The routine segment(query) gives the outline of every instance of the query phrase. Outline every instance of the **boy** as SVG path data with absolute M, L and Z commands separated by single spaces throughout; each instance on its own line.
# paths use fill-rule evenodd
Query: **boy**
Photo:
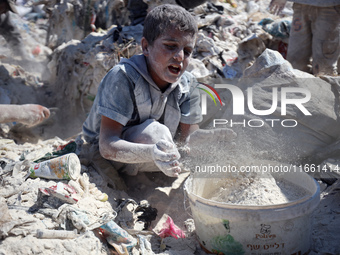
M 189 63 L 198 31 L 194 17 L 183 8 L 178 6 L 165 4 L 154 8 L 147 16 L 144 23 L 143 37 L 141 41 L 143 55 L 134 56 L 128 60 L 124 59 L 112 69 L 108 73 L 102 81 L 90 113 L 83 126 L 83 133 L 87 142 L 94 144 L 98 143 L 100 154 L 105 158 L 111 161 L 115 169 L 134 176 L 139 171 L 150 171 L 161 170 L 166 176 L 177 177 L 181 170 L 178 162 L 180 155 L 173 140 L 175 136 L 180 141 L 185 141 L 192 132 L 198 129 L 198 124 L 202 119 L 200 107 L 199 92 L 195 87 L 196 82 L 193 76 L 185 71 Z

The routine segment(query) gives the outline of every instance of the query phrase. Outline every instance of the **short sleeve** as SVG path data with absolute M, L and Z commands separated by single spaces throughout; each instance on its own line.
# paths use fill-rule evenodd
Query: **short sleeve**
M 135 103 L 134 101 L 133 84 L 121 68 L 112 68 L 109 72 L 105 77 L 100 85 L 97 95 L 98 99 L 98 110 L 97 114 L 99 114 L 107 117 L 118 122 L 124 126 L 125 126 L 132 117 L 134 112 L 134 108 Z

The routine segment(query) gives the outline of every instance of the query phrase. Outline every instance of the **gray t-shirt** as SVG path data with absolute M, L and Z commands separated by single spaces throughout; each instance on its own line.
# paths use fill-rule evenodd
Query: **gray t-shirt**
M 198 124 L 202 119 L 200 105 L 199 90 L 194 86 L 198 85 L 195 77 L 186 71 L 177 83 L 171 84 L 163 93 L 153 81 L 148 72 L 144 55 L 136 55 L 129 59 L 124 59 L 107 73 L 101 82 L 93 105 L 88 117 L 84 123 L 83 128 L 83 134 L 87 142 L 96 143 L 99 138 L 100 124 L 102 115 L 118 122 L 124 126 L 123 131 L 132 126 L 137 125 L 143 122 L 147 119 L 155 119 L 168 126 L 171 132 L 171 125 L 177 124 L 172 129 L 176 129 L 178 122 L 189 124 Z

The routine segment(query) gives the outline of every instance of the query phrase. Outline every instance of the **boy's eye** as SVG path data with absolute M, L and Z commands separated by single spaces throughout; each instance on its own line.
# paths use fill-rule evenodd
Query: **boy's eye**
M 165 45 L 168 49 L 172 49 L 171 50 L 176 48 L 176 45 L 166 44 Z

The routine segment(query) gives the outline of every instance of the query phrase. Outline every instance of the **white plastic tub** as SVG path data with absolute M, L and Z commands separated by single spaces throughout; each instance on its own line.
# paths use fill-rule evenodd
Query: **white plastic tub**
M 276 173 L 272 176 L 277 180 L 281 178 L 307 190 L 308 195 L 297 200 L 282 204 L 261 206 L 254 206 L 230 204 L 209 200 L 202 197 L 206 178 L 195 178 L 189 177 L 185 183 L 184 188 L 189 200 L 193 218 L 195 222 L 196 232 L 200 243 L 202 247 L 206 252 L 211 253 L 229 255 L 263 255 L 267 254 L 280 255 L 301 255 L 306 254 L 310 251 L 311 243 L 311 215 L 313 211 L 317 206 L 320 200 L 320 191 L 318 183 L 306 173 Z

